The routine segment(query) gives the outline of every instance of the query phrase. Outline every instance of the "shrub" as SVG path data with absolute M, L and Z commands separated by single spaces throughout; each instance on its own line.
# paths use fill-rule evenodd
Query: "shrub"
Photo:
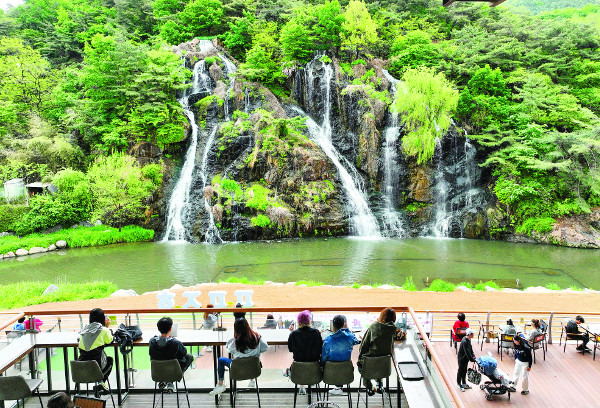
M 25 205 L 12 205 L 8 204 L 6 205 L 0 205 L 0 232 L 9 231 L 14 231 L 15 227 L 21 220 L 29 210 L 29 206 Z
M 481 291 L 485 291 L 486 286 L 492 288 L 499 290 L 501 289 L 499 285 L 495 282 L 494 281 L 490 281 L 484 282 L 481 281 L 475 285 L 474 289 L 477 290 Z
M 554 290 L 560 290 L 560 287 L 555 283 L 549 283 L 545 286 L 547 289 Z
M 409 291 L 417 291 L 417 288 L 413 281 L 413 277 L 412 276 L 408 276 L 410 277 L 407 277 L 403 285 L 402 285 L 401 289 Z
M 522 224 L 516 228 L 516 232 L 522 234 L 526 234 L 528 235 L 532 233 L 532 231 L 536 231 L 540 233 L 544 233 L 552 231 L 555 221 L 553 218 L 547 217 L 539 218 L 534 217 L 528 218 Z
M 442 292 L 452 292 L 456 289 L 455 285 L 449 282 L 444 281 L 440 279 L 435 279 L 425 291 Z
M 263 227 L 269 227 L 271 223 L 271 222 L 268 217 L 262 214 L 260 214 L 256 216 L 251 218 L 251 225 L 253 226 L 265 228 Z
M 218 56 L 209 56 L 204 59 L 206 66 L 209 67 L 214 63 L 216 62 L 220 64 L 221 60 Z

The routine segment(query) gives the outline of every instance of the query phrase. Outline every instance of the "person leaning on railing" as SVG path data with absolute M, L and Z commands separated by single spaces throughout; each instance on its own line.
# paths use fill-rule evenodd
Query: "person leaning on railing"
M 357 364 L 359 372 L 362 372 L 365 357 L 377 357 L 391 354 L 393 347 L 394 336 L 396 332 L 396 325 L 395 327 L 396 315 L 394 309 L 385 307 L 382 311 L 378 319 L 370 325 L 364 335 L 359 348 L 359 355 Z M 377 392 L 383 393 L 383 386 L 380 379 L 376 389 L 370 380 L 363 379 L 363 383 L 369 395 L 373 395 Z
M 90 313 L 89 318 L 89 322 L 80 333 L 79 342 L 79 349 L 80 353 L 78 361 L 88 361 L 93 360 L 97 362 L 102 372 L 104 377 L 102 382 L 94 386 L 94 393 L 97 398 L 101 393 L 108 392 L 108 389 L 104 383 L 108 378 L 112 370 L 113 362 L 113 358 L 106 355 L 104 351 L 104 347 L 113 342 L 113 336 L 111 330 L 107 328 L 110 324 L 110 319 L 105 315 L 103 310 L 99 308 L 95 308 Z

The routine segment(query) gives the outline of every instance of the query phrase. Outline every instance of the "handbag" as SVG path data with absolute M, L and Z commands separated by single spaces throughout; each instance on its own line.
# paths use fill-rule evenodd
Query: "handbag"
M 469 368 L 467 372 L 467 375 L 468 381 L 476 385 L 479 385 L 482 377 L 480 373 L 474 369 L 473 368 Z

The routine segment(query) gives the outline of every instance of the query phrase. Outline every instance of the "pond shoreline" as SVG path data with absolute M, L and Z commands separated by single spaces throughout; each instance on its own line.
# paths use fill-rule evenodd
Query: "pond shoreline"
M 233 283 L 205 283 L 189 287 L 176 286 L 170 289 L 175 295 L 175 306 L 182 306 L 187 299 L 182 296 L 183 291 L 193 290 L 202 292 L 196 299 L 204 306 L 209 303 L 208 292 L 214 290 L 227 291 L 226 302 L 235 302 L 234 291 L 240 289 L 249 289 L 254 291 L 253 300 L 255 307 L 311 307 L 372 306 L 376 307 L 397 306 L 412 306 L 415 310 L 482 311 L 544 312 L 587 313 L 600 313 L 600 292 L 590 290 L 578 291 L 567 290 L 559 291 L 551 291 L 544 288 L 532 288 L 525 291 L 508 290 L 496 291 L 476 291 L 468 292 L 460 290 L 449 292 L 406 291 L 399 289 L 373 288 L 357 289 L 340 286 L 327 285 L 310 287 L 286 283 L 270 283 L 263 285 L 248 285 Z M 116 297 L 78 301 L 50 303 L 30 306 L 18 309 L 20 311 L 43 311 L 90 310 L 95 307 L 110 309 L 142 308 L 157 309 L 157 291 L 135 296 Z

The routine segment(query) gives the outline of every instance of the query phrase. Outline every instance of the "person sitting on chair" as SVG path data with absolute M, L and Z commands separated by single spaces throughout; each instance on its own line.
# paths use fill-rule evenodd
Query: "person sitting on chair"
M 375 357 L 391 355 L 393 346 L 394 336 L 396 332 L 396 325 L 395 327 L 396 315 L 395 310 L 391 308 L 384 308 L 378 319 L 370 325 L 364 335 L 359 347 L 359 355 L 357 365 L 359 372 L 362 372 L 365 357 Z M 381 381 L 378 381 L 377 388 L 375 388 L 370 380 L 364 379 L 363 383 L 369 395 L 374 395 L 376 392 L 383 393 L 383 386 Z
M 49 398 L 47 404 L 47 408 L 74 408 L 75 406 L 71 399 L 66 393 L 62 392 L 58 392 Z
M 532 343 L 536 337 L 542 334 L 543 334 L 540 323 L 539 319 L 531 319 L 531 323 L 533 328 L 526 338 L 529 343 Z
M 15 331 L 21 331 L 25 330 L 25 326 L 24 323 L 26 318 L 24 317 L 22 317 L 18 319 L 17 323 L 14 324 L 13 329 Z
M 509 336 L 514 336 L 517 334 L 517 330 L 513 322 L 512 318 L 508 317 L 507 320 L 506 325 L 502 325 L 499 327 L 502 332 L 502 334 Z M 509 351 L 509 349 L 513 348 L 513 342 L 511 341 L 502 341 L 501 343 L 501 347 L 506 349 L 507 354 Z
M 183 373 L 190 367 L 194 360 L 193 356 L 189 353 L 180 341 L 173 337 L 171 337 L 171 333 L 173 322 L 170 317 L 162 317 L 157 323 L 157 327 L 160 333 L 160 336 L 155 336 L 149 340 L 149 354 L 151 360 L 170 360 L 177 359 Z M 165 384 L 160 382 L 159 387 L 162 388 L 167 388 L 169 392 L 174 391 L 174 385 L 171 383 Z
M 94 394 L 98 399 L 101 394 L 109 391 L 105 384 L 112 370 L 113 362 L 113 358 L 106 355 L 104 351 L 104 347 L 113 342 L 113 336 L 111 330 L 107 328 L 110 324 L 110 318 L 104 314 L 103 310 L 99 308 L 95 308 L 90 313 L 89 322 L 80 333 L 78 346 L 80 353 L 77 361 L 88 361 L 93 360 L 97 362 L 103 374 L 103 381 L 94 386 Z
M 247 312 L 234 312 L 233 314 L 235 320 L 243 318 L 245 319 L 246 313 Z M 242 304 L 240 303 L 238 303 L 234 306 L 237 308 L 243 308 Z
M 347 327 L 347 321 L 345 316 L 341 315 L 336 315 L 333 319 L 332 323 L 333 329 L 333 333 L 326 337 L 323 343 L 321 356 L 321 360 L 324 365 L 326 361 L 341 362 L 350 360 L 352 351 L 354 346 L 360 343 L 354 334 Z M 342 395 L 343 393 L 341 385 L 337 385 L 330 393 L 333 395 Z
M 264 329 L 276 329 L 277 327 L 277 322 L 274 317 L 273 314 L 268 314 L 265 321 L 263 328 Z
M 572 339 L 579 338 L 582 340 L 582 344 L 575 348 L 579 351 L 592 351 L 586 346 L 589 341 L 589 333 L 586 331 L 581 331 L 578 326 L 586 322 L 582 316 L 578 315 L 573 319 L 569 320 L 566 326 L 567 337 Z
M 453 338 L 455 342 L 460 342 L 463 336 L 458 336 L 457 333 L 457 329 L 469 328 L 469 324 L 466 320 L 466 318 L 465 314 L 461 312 L 462 313 L 458 313 L 457 318 L 453 326 Z
M 234 337 L 226 342 L 226 349 L 231 354 L 233 359 L 252 357 L 260 357 L 260 354 L 268 350 L 268 345 L 259 334 L 252 330 L 245 318 L 240 318 L 235 320 L 234 325 Z M 208 393 L 212 396 L 220 394 L 226 390 L 226 386 L 222 383 L 224 382 L 225 367 L 230 367 L 233 360 L 225 357 L 220 357 L 218 361 L 218 383 L 213 390 Z M 249 386 L 254 387 L 255 385 L 254 380 L 251 380 Z
M 308 309 L 298 313 L 297 320 L 298 328 L 294 330 L 289 334 L 288 341 L 288 350 L 293 353 L 293 360 L 297 362 L 319 362 L 321 359 L 321 353 L 323 341 L 320 332 L 316 329 L 311 327 L 311 313 Z M 299 394 L 303 396 L 306 392 L 304 386 L 300 386 Z M 289 369 L 284 369 L 284 376 L 290 376 Z

